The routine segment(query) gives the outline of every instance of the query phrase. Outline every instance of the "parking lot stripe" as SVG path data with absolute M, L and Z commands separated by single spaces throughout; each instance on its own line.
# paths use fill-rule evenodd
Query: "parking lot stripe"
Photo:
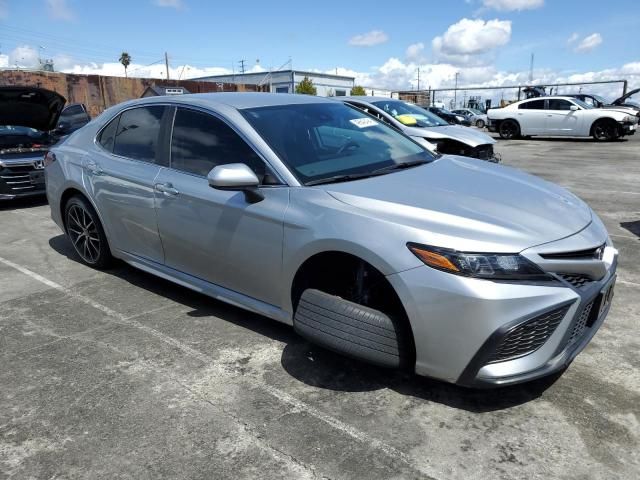
M 435 479 L 433 471 L 422 462 L 416 463 L 412 457 L 390 445 L 298 399 L 282 390 L 256 379 L 254 385 L 296 411 L 302 411 L 357 441 L 379 450 L 391 458 L 402 462 L 412 469 L 426 476 L 421 478 Z M 73 291 L 27 268 L 0 256 L 0 262 L 40 282 L 104 313 L 119 323 L 136 328 L 157 338 L 162 341 L 207 364 L 215 364 L 214 359 L 186 345 L 179 341 L 116 311 L 86 296 Z M 222 374 L 234 378 L 233 374 L 220 369 Z

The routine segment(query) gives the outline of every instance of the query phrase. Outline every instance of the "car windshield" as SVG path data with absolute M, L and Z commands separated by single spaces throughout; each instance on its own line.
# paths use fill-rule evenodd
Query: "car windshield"
M 576 98 L 572 98 L 571 101 L 583 108 L 586 109 L 591 109 L 596 108 L 592 105 L 590 105 L 581 100 Z
M 379 169 L 392 170 L 394 166 L 412 165 L 431 161 L 436 157 L 418 144 L 372 117 L 354 108 L 337 103 L 294 104 L 252 108 L 240 110 L 244 117 L 300 181 L 304 184 L 347 180 L 380 174 Z
M 467 109 L 475 115 L 484 115 L 484 113 L 479 110 L 471 108 Z
M 397 100 L 374 101 L 373 104 L 398 120 L 405 125 L 417 127 L 435 127 L 449 125 L 436 115 L 418 106 Z
M 27 127 L 19 126 L 4 125 L 0 125 L 0 135 L 17 135 L 33 137 L 38 137 L 42 136 L 44 132 L 42 132 L 39 130 Z

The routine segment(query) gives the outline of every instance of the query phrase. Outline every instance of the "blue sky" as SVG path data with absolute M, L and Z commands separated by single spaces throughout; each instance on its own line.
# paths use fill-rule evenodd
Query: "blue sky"
M 132 75 L 155 76 L 164 72 L 163 64 L 144 66 L 162 59 L 164 50 L 169 52 L 172 73 L 181 72 L 184 78 L 238 67 L 238 61 L 244 58 L 248 69 L 278 67 L 291 57 L 295 68 L 355 74 L 359 82 L 392 88 L 408 88 L 414 83 L 415 69 L 420 68 L 425 81 L 435 86 L 449 84 L 457 70 L 466 84 L 480 84 L 512 81 L 528 74 L 530 53 L 535 53 L 536 76 L 565 78 L 590 72 L 596 75 L 630 74 L 632 82 L 640 77 L 640 43 L 637 38 L 640 24 L 640 6 L 637 0 L 436 0 L 410 2 L 334 1 L 310 2 L 303 12 L 301 0 L 222 2 L 195 0 L 0 0 L 0 66 L 18 65 L 28 67 L 40 53 L 55 60 L 57 68 L 75 72 L 124 74 L 116 60 L 123 49 L 133 56 Z

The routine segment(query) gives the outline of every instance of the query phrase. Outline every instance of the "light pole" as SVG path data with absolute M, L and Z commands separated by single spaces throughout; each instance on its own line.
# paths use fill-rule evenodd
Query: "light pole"
M 454 97 L 454 109 L 458 107 L 456 105 L 457 97 L 457 89 L 459 72 L 456 72 L 455 74 L 455 78 Z

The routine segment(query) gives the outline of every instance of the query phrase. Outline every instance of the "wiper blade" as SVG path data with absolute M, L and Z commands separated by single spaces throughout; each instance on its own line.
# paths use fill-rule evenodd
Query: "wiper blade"
M 309 181 L 304 184 L 307 186 L 311 186 L 315 185 L 331 183 L 335 183 L 365 178 L 375 175 L 374 173 L 370 172 L 369 173 L 357 174 L 350 174 L 338 175 Z
M 375 170 L 371 173 L 375 175 L 386 173 L 395 170 L 404 169 L 413 167 L 425 164 L 430 162 L 426 160 L 417 160 L 411 161 L 406 162 L 396 163 Z

